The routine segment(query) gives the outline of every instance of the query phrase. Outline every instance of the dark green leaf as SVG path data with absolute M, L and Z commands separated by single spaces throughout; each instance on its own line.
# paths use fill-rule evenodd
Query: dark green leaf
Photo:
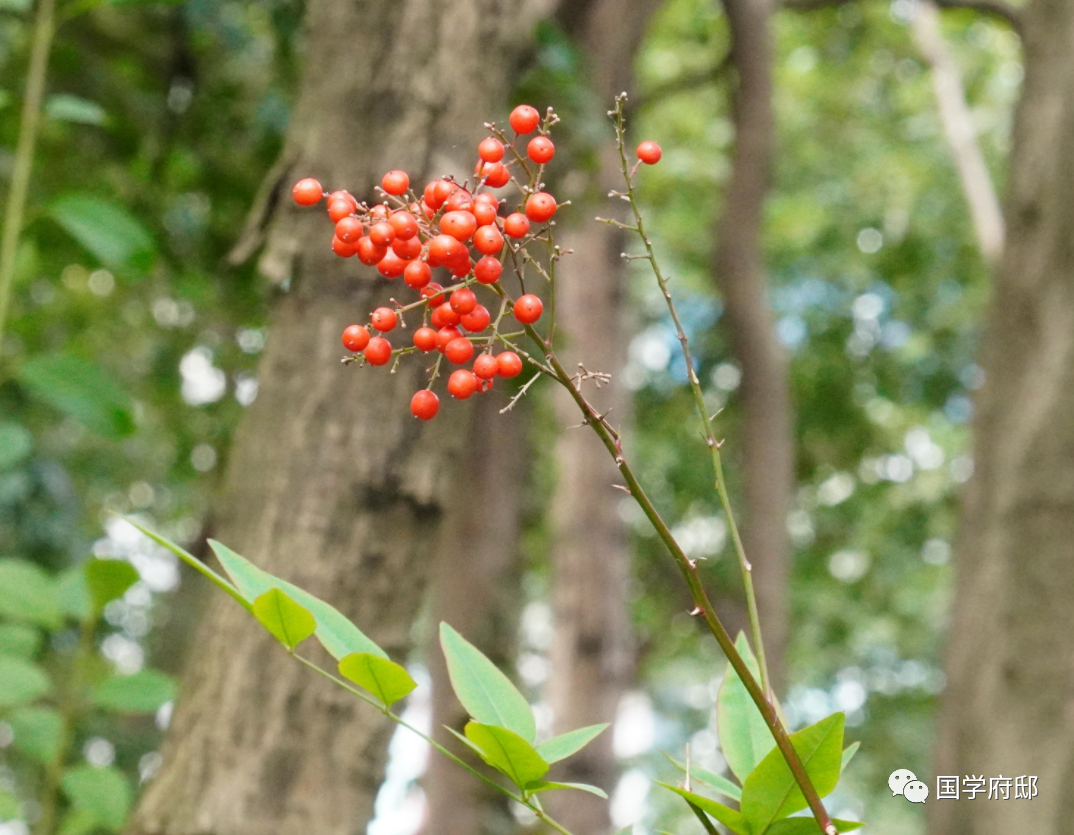
M 91 599 L 95 610 L 101 611 L 108 602 L 122 596 L 139 578 L 138 572 L 128 561 L 113 559 L 89 559 L 83 567 Z
M 841 762 L 841 766 L 840 770 L 844 771 L 860 748 L 861 742 L 857 741 L 852 744 L 845 749 L 842 755 Z
M 528 702 L 503 673 L 483 654 L 446 623 L 440 623 L 440 642 L 445 657 L 452 686 L 457 697 L 472 718 L 485 725 L 495 725 L 509 729 L 531 744 L 535 741 L 536 727 L 534 717 Z
M 18 376 L 24 387 L 36 396 L 77 421 L 93 432 L 107 439 L 118 440 L 131 434 L 134 430 L 131 401 L 125 391 L 108 376 L 102 368 L 70 353 L 59 352 L 38 356 L 26 361 L 18 367 Z
M 146 266 L 153 249 L 153 240 L 146 228 L 125 208 L 119 203 L 90 194 L 67 194 L 53 201 L 49 211 L 53 219 L 90 252 L 104 265 L 113 268 L 121 268 L 136 262 L 141 266 Z
M 589 784 L 564 782 L 537 781 L 526 786 L 525 789 L 531 794 L 554 790 L 567 789 L 583 791 L 593 794 L 604 799 L 608 799 L 607 794 L 600 788 Z
M 36 656 L 42 645 L 42 636 L 39 630 L 32 626 L 21 624 L 0 624 L 0 655 L 11 655 L 26 659 L 30 659 Z
M 386 706 L 390 706 L 410 693 L 417 685 L 406 669 L 399 664 L 369 653 L 353 653 L 340 660 L 338 667 L 340 674 L 370 692 Z
M 315 633 L 317 626 L 316 620 L 310 612 L 292 599 L 278 588 L 272 588 L 253 601 L 253 614 L 258 621 L 291 652 L 303 641 Z
M 10 620 L 34 623 L 50 629 L 58 628 L 62 622 L 62 615 L 58 604 L 56 583 L 43 569 L 29 562 L 15 559 L 0 559 L 0 615 Z
M 721 749 L 730 769 L 742 783 L 756 766 L 776 746 L 772 734 L 741 680 L 732 666 L 728 664 L 717 698 L 717 728 Z M 759 666 L 744 634 L 740 633 L 735 645 L 754 677 L 759 679 Z
M 36 665 L 14 656 L 0 655 L 0 708 L 9 708 L 30 702 L 51 691 L 51 683 L 45 671 Z
M 537 750 L 547 762 L 554 763 L 572 755 L 584 747 L 606 729 L 610 726 L 606 723 L 597 725 L 588 726 L 561 734 L 537 745 Z
M 92 703 L 103 709 L 121 713 L 154 713 L 164 704 L 174 699 L 176 690 L 176 682 L 165 673 L 151 669 L 147 669 L 130 675 L 113 675 L 94 687 L 91 693 Z
M 19 424 L 11 422 L 1 422 L 0 427 L 0 470 L 8 469 L 24 460 L 31 452 L 33 445 L 33 440 L 29 431 Z
M 767 829 L 765 835 L 822 835 L 822 831 L 814 818 L 810 817 L 794 817 L 777 821 Z M 847 821 L 833 818 L 833 823 L 840 833 L 852 831 L 863 826 L 862 822 Z
M 53 763 L 59 756 L 63 731 L 63 718 L 57 710 L 47 707 L 32 706 L 18 709 L 12 712 L 7 719 L 13 733 L 13 747 L 24 754 L 45 765 Z
M 471 721 L 465 727 L 465 735 L 481 752 L 483 758 L 491 766 L 500 771 L 520 787 L 539 780 L 549 771 L 549 764 L 542 759 L 531 743 L 507 728 L 495 725 L 489 725 Z
M 736 801 L 741 800 L 741 788 L 730 780 L 714 772 L 691 765 L 689 772 L 689 776 L 692 783 L 700 784 L 716 791 Z M 664 756 L 678 769 L 683 773 L 688 773 L 685 765 L 677 761 L 665 753 Z
M 714 800 L 667 783 L 658 782 L 658 784 L 677 794 L 699 808 L 738 835 L 752 835 L 744 815 Z
M 102 828 L 112 832 L 118 832 L 123 826 L 131 805 L 131 789 L 122 772 L 111 766 L 100 768 L 88 765 L 80 765 L 69 769 L 63 775 L 61 784 L 65 794 L 75 808 L 91 813 Z
M 762 833 L 774 822 L 806 807 L 807 803 L 780 751 L 776 749 L 766 756 L 744 782 L 741 809 L 756 833 Z M 841 713 L 836 713 L 811 726 L 792 734 L 790 738 L 819 796 L 823 797 L 834 789 L 839 779 L 842 754 L 842 744 L 845 716 Z

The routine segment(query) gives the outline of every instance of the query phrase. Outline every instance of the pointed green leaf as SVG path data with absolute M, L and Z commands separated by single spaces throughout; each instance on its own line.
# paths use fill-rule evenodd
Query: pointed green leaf
M 565 759 L 583 748 L 607 728 L 610 727 L 608 723 L 585 727 L 564 733 L 543 742 L 536 746 L 538 752 L 547 762 L 552 763 Z
M 388 707 L 408 695 L 417 685 L 406 669 L 397 663 L 369 653 L 353 653 L 340 660 L 338 667 L 340 674 L 368 691 Z
M 90 194 L 66 194 L 55 200 L 48 211 L 52 218 L 104 265 L 113 268 L 120 268 L 131 265 L 147 266 L 153 250 L 153 239 L 144 226 L 125 208 L 119 203 Z
M 539 780 L 549 771 L 549 764 L 545 762 L 530 743 L 512 731 L 504 727 L 471 721 L 465 727 L 465 736 L 479 748 L 485 761 L 491 766 L 500 771 L 520 787 Z
M 128 395 L 103 368 L 71 353 L 57 352 L 34 357 L 21 364 L 18 369 L 18 376 L 23 386 L 37 397 L 80 423 L 92 432 L 110 440 L 118 440 L 134 433 L 133 406 Z
M 223 544 L 209 539 L 209 544 L 242 596 L 251 602 L 270 588 L 279 588 L 313 615 L 317 624 L 315 635 L 325 648 L 337 661 L 352 653 L 369 653 L 387 659 L 387 653 L 369 638 L 355 625 L 334 607 L 292 584 L 274 577 L 258 568 Z
M 686 790 L 676 786 L 658 781 L 658 785 L 662 786 L 675 793 L 699 808 L 738 835 L 751 835 L 746 819 L 742 814 L 712 799 Z
M 150 669 L 146 669 L 130 675 L 112 675 L 93 688 L 91 692 L 91 700 L 97 707 L 114 712 L 140 714 L 156 712 L 162 705 L 174 699 L 177 687 L 174 679 L 161 671 Z
M 756 833 L 762 833 L 774 822 L 806 807 L 807 803 L 782 755 L 777 749 L 765 757 L 744 783 L 741 808 Z M 839 780 L 845 715 L 837 713 L 789 736 L 819 796 L 823 797 L 834 789 Z
M 12 707 L 27 703 L 51 691 L 51 683 L 45 671 L 36 665 L 14 656 L 0 655 L 0 708 Z
M 725 777 L 705 769 L 700 768 L 691 764 L 689 771 L 689 776 L 692 783 L 703 785 L 724 795 L 736 801 L 741 800 L 741 788 Z M 664 753 L 665 758 L 673 765 L 684 774 L 688 773 L 685 765 L 681 763 Z
M 567 789 L 583 791 L 593 794 L 603 799 L 608 799 L 608 795 L 599 787 L 583 783 L 561 782 L 537 781 L 530 784 L 525 787 L 526 791 L 533 794 L 554 790 Z
M 765 835 L 823 835 L 819 825 L 813 817 L 794 817 L 777 821 L 766 830 Z M 863 826 L 862 822 L 847 821 L 833 818 L 833 823 L 840 833 L 852 831 Z
M 844 771 L 860 748 L 861 742 L 857 741 L 852 744 L 845 749 L 842 755 L 841 762 L 841 766 L 840 770 Z
M 63 731 L 63 718 L 58 711 L 49 707 L 31 706 L 17 709 L 7 717 L 13 736 L 12 747 L 40 763 L 46 765 L 53 763 L 59 756 Z
M 479 757 L 484 758 L 484 753 L 480 747 L 470 740 L 463 734 L 450 727 L 445 725 L 444 728 L 468 748 L 478 755 Z
M 131 789 L 124 775 L 114 767 L 96 767 L 89 765 L 80 765 L 69 769 L 63 775 L 61 784 L 65 794 L 76 809 L 87 811 L 95 817 L 101 827 L 112 832 L 118 832 L 123 826 L 131 804 Z
M 508 728 L 531 744 L 535 741 L 536 727 L 532 711 L 525 698 L 502 672 L 483 654 L 446 623 L 440 623 L 440 642 L 447 664 L 450 680 L 456 696 L 472 718 L 480 723 Z
M 0 655 L 11 655 L 29 660 L 38 654 L 44 640 L 39 630 L 32 626 L 25 624 L 11 623 L 13 624 L 0 624 Z
M 49 574 L 35 564 L 20 559 L 0 559 L 0 616 L 10 620 L 33 623 L 52 630 L 62 625 L 62 617 L 58 603 L 56 582 Z
M 722 752 L 731 770 L 740 782 L 744 781 L 757 765 L 776 745 L 772 734 L 737 673 L 729 662 L 717 698 L 717 728 Z M 754 677 L 759 679 L 759 666 L 744 634 L 740 633 L 735 645 Z
M 85 563 L 84 572 L 93 606 L 96 611 L 101 611 L 107 603 L 122 596 L 139 578 L 137 570 L 127 561 L 115 559 L 90 559 Z
M 253 614 L 258 621 L 291 652 L 303 641 L 315 633 L 317 626 L 316 620 L 310 612 L 292 599 L 278 588 L 273 588 L 255 599 L 253 603 Z

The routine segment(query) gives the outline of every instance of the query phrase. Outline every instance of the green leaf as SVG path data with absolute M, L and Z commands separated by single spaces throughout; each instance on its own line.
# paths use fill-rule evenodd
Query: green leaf
M 341 675 L 368 691 L 388 707 L 408 695 L 417 685 L 406 669 L 397 663 L 369 653 L 352 653 L 339 661 L 338 668 Z
M 18 366 L 18 376 L 23 386 L 41 400 L 48 403 L 102 437 L 112 440 L 122 439 L 134 432 L 133 409 L 127 393 L 107 375 L 102 368 L 70 353 L 57 352 L 32 358 Z
M 88 765 L 80 765 L 69 769 L 63 775 L 61 784 L 65 794 L 75 808 L 91 813 L 102 828 L 115 833 L 122 828 L 131 805 L 131 789 L 122 772 L 112 766 L 100 768 Z
M 83 566 L 72 566 L 61 573 L 56 579 L 58 592 L 57 597 L 62 611 L 64 615 L 79 621 L 84 621 L 94 614 L 92 599 Z
M 765 835 L 823 835 L 821 830 L 814 817 L 794 817 L 784 819 L 776 822 L 766 830 Z M 839 833 L 852 831 L 863 826 L 861 822 L 848 821 L 837 819 L 832 820 Z
M 450 680 L 456 696 L 472 718 L 485 725 L 495 725 L 509 729 L 531 744 L 535 741 L 536 727 L 532 711 L 525 698 L 502 672 L 483 654 L 446 623 L 440 623 L 440 642 L 447 664 Z
M 113 268 L 121 268 L 129 265 L 148 266 L 154 245 L 150 233 L 130 212 L 119 203 L 91 194 L 74 193 L 61 196 L 52 203 L 49 212 L 52 218 L 104 265 Z
M 15 796 L 8 792 L 0 789 L 0 822 L 4 822 L 18 818 L 20 815 L 20 805 L 18 800 Z
M 13 733 L 13 747 L 24 754 L 45 765 L 55 762 L 59 755 L 63 730 L 63 718 L 57 710 L 48 707 L 32 706 L 18 709 L 12 712 L 7 719 Z
M 0 655 L 0 708 L 14 707 L 31 701 L 51 691 L 51 683 L 45 671 L 36 665 L 17 657 Z
M 0 655 L 10 655 L 29 660 L 36 656 L 42 646 L 42 636 L 38 629 L 25 624 L 0 624 Z
M 292 584 L 274 577 L 258 568 L 223 544 L 210 539 L 209 544 L 237 588 L 239 594 L 250 603 L 270 588 L 279 588 L 313 615 L 317 624 L 315 635 L 324 647 L 337 661 L 350 654 L 366 652 L 387 659 L 387 653 L 369 638 L 355 625 L 334 607 Z
M 272 588 L 255 599 L 253 603 L 253 614 L 258 621 L 291 652 L 303 641 L 315 633 L 317 626 L 316 620 L 310 612 L 289 597 L 278 588 Z
M 479 748 L 485 761 L 491 766 L 502 772 L 518 786 L 523 787 L 530 783 L 536 782 L 548 772 L 549 764 L 540 756 L 531 743 L 507 728 L 495 725 L 488 725 L 472 721 L 465 726 L 465 736 Z
M 98 820 L 95 814 L 88 809 L 71 808 L 66 812 L 59 826 L 58 835 L 89 835 L 105 828 Z
M 58 628 L 62 623 L 62 616 L 57 600 L 57 587 L 53 578 L 41 568 L 27 561 L 15 559 L 0 559 L 0 615 L 10 620 L 29 622 L 51 629 Z
M 140 714 L 156 712 L 162 705 L 174 699 L 177 687 L 174 679 L 159 670 L 148 669 L 129 675 L 113 675 L 96 685 L 91 692 L 91 700 L 97 707 L 114 712 Z
M 689 771 L 689 776 L 692 783 L 697 783 L 712 789 L 736 801 L 741 800 L 741 788 L 730 780 L 718 774 L 691 764 Z M 680 763 L 664 752 L 665 758 L 680 771 L 686 775 L 687 770 L 684 764 Z
M 717 696 L 717 729 L 722 752 L 731 770 L 740 782 L 744 781 L 757 765 L 776 745 L 772 734 L 737 673 L 729 662 Z M 759 666 L 744 634 L 740 633 L 735 645 L 754 677 L 759 680 Z
M 557 762 L 570 756 L 583 748 L 607 728 L 610 724 L 605 723 L 585 727 L 564 733 L 543 742 L 536 746 L 538 753 L 549 763 Z
M 565 789 L 584 791 L 595 795 L 604 799 L 608 799 L 607 795 L 601 788 L 588 784 L 581 783 L 563 782 L 535 781 L 524 788 L 531 794 L 554 790 Z
M 105 110 L 97 103 L 69 94 L 57 94 L 49 97 L 45 105 L 45 112 L 48 118 L 55 120 L 89 125 L 100 126 L 104 124 L 107 118 Z
M 33 445 L 33 438 L 29 431 L 19 424 L 11 422 L 0 422 L 0 470 L 11 468 L 25 459 L 31 452 Z
M 738 835 L 752 835 L 745 817 L 740 813 L 716 801 L 673 785 L 657 781 L 659 785 L 677 794 L 699 808 Z
M 854 757 L 860 747 L 861 742 L 857 741 L 846 748 L 842 753 L 840 771 L 844 771 Z
M 83 567 L 91 600 L 96 611 L 102 611 L 107 603 L 122 596 L 139 578 L 137 570 L 127 561 L 115 559 L 89 559 Z
M 806 807 L 807 803 L 780 751 L 776 749 L 766 756 L 744 783 L 741 808 L 756 834 L 763 833 L 774 822 Z M 834 789 L 839 780 L 845 715 L 837 713 L 789 736 L 819 796 L 823 797 Z

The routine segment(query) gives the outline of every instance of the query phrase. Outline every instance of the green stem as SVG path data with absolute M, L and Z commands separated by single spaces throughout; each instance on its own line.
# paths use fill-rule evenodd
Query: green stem
M 55 0 L 39 0 L 35 18 L 32 47 L 11 183 L 5 209 L 3 234 L 0 240 L 0 349 L 2 349 L 4 329 L 11 296 L 19 238 L 21 233 L 40 118 L 41 107 L 46 79 L 48 59 L 55 29 Z

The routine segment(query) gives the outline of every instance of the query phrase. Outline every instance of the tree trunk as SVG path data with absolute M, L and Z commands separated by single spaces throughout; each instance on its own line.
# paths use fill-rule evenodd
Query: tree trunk
M 468 168 L 471 156 L 451 157 L 455 145 L 468 150 L 481 135 L 481 123 L 498 111 L 516 54 L 526 42 L 536 5 L 518 0 L 402 0 L 392 3 L 309 0 L 306 25 L 307 62 L 285 149 L 236 257 L 247 254 L 265 238 L 262 270 L 289 290 L 272 311 L 267 348 L 260 365 L 260 393 L 237 433 L 221 504 L 218 537 L 259 564 L 337 605 L 397 659 L 406 658 L 410 629 L 439 537 L 444 508 L 465 436 L 467 407 L 446 408 L 434 428 L 425 429 L 409 415 L 408 401 L 419 384 L 421 363 L 405 363 L 399 372 L 340 366 L 340 331 L 391 294 L 374 270 L 334 257 L 327 246 L 332 232 L 321 207 L 299 213 L 289 202 L 289 183 L 299 176 L 314 175 L 330 188 L 348 188 L 360 199 L 374 199 L 373 187 L 385 169 L 403 168 L 418 176 Z M 165 766 L 147 790 L 132 820 L 131 831 L 172 835 L 231 835 L 237 833 L 347 835 L 364 830 L 380 780 L 391 726 L 380 716 L 296 664 L 233 603 L 218 594 L 203 624 L 163 752 Z
M 772 101 L 773 46 L 770 25 L 772 10 L 769 0 L 723 0 L 732 37 L 731 60 L 738 80 L 732 103 L 735 135 L 731 175 L 715 230 L 714 279 L 723 299 L 732 352 L 741 367 L 741 422 L 739 466 L 743 482 L 743 543 L 752 565 L 769 669 L 777 692 L 783 680 L 783 658 L 788 634 L 788 607 L 787 598 L 789 547 L 786 522 L 794 483 L 793 423 L 787 359 L 776 339 L 767 296 L 762 236 L 764 212 L 775 140 Z
M 524 404 L 504 415 L 498 413 L 507 400 L 492 394 L 478 398 L 470 437 L 477 439 L 454 487 L 461 500 L 448 512 L 433 576 L 433 626 L 429 660 L 433 694 L 432 734 L 436 741 L 469 760 L 473 756 L 444 726 L 462 731 L 468 717 L 453 693 L 439 644 L 437 624 L 445 620 L 506 671 L 514 660 L 519 610 L 519 533 L 522 499 L 530 453 L 526 443 L 530 415 Z M 514 825 L 502 796 L 442 757 L 432 756 L 424 780 L 427 798 L 427 835 L 477 835 L 509 831 Z
M 618 701 L 633 675 L 633 652 L 627 590 L 629 575 L 629 547 L 616 507 L 625 496 L 612 487 L 622 481 L 613 462 L 587 432 L 564 428 L 557 442 L 558 484 L 553 508 L 552 593 L 556 629 L 551 654 L 552 668 L 547 687 L 556 732 L 614 720 Z M 620 211 L 607 203 L 609 189 L 622 187 L 618 153 L 610 135 L 597 150 L 599 169 L 572 199 L 571 223 L 558 238 L 561 246 L 574 252 L 560 262 L 557 278 L 557 337 L 566 347 L 563 353 L 572 362 L 614 375 L 612 385 L 586 394 L 601 412 L 612 409 L 612 422 L 620 424 L 628 418 L 630 397 L 618 378 L 625 356 L 625 270 L 620 254 L 627 244 L 620 230 L 593 221 L 594 215 Z M 593 0 L 565 5 L 563 29 L 574 34 L 586 56 L 589 87 L 609 107 L 613 96 L 631 86 L 631 65 L 646 24 L 658 4 L 652 0 Z M 590 783 L 612 792 L 617 775 L 610 731 L 555 771 L 557 779 Z M 551 812 L 573 832 L 596 835 L 610 828 L 607 803 L 582 792 L 561 792 L 547 797 Z M 563 428 L 578 425 L 577 407 L 564 391 L 555 391 L 556 414 Z
M 1032 800 L 976 801 L 930 800 L 932 831 L 939 835 L 997 835 L 1018 832 L 1051 835 L 1070 832 L 1074 813 L 1074 659 L 1074 479 L 1074 154 L 1074 4 L 1067 0 L 1036 0 L 1024 9 L 1025 81 L 1015 123 L 1007 213 L 1007 238 L 983 338 L 982 361 L 987 380 L 978 395 L 975 431 L 975 474 L 967 486 L 957 545 L 955 603 L 936 774 L 991 778 L 1035 776 L 1039 795 Z

